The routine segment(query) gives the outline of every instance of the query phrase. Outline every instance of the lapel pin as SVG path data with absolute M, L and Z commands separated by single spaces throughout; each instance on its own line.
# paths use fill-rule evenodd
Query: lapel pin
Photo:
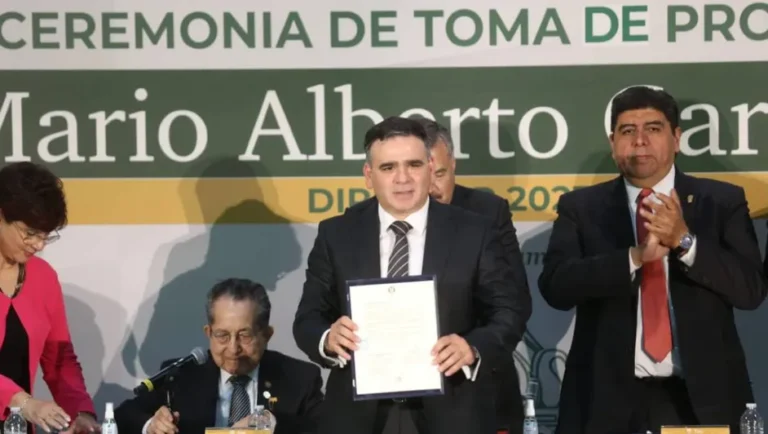
M 267 400 L 267 404 L 268 408 L 270 411 L 274 411 L 274 406 L 277 401 L 277 397 L 272 397 L 269 391 L 264 391 L 263 393 L 263 397 Z
M 269 381 L 265 381 L 265 387 L 267 388 L 271 388 L 272 386 L 271 382 Z
M 690 195 L 690 193 L 687 197 L 687 201 L 689 204 L 693 202 L 693 195 Z

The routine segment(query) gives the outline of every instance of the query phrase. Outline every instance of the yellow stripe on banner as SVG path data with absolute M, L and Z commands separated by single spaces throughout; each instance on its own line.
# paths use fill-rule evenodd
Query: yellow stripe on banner
M 216 178 L 194 179 L 184 178 L 154 179 L 64 179 L 70 214 L 70 224 L 188 224 L 217 223 L 314 223 L 343 212 L 346 207 L 370 196 L 371 192 L 365 188 L 363 179 L 358 177 L 322 178 L 248 178 L 236 179 Z M 614 175 L 522 175 L 518 176 L 483 176 L 459 177 L 459 182 L 469 187 L 489 188 L 509 201 L 515 221 L 550 221 L 556 216 L 555 207 L 560 195 L 573 189 L 612 179 Z M 768 212 L 768 197 L 765 193 L 768 182 L 768 173 L 717 173 L 703 175 L 745 186 L 753 217 L 765 216 Z

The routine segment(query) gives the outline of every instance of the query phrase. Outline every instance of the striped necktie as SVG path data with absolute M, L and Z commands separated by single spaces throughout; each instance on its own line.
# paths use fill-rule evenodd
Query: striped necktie
M 251 413 L 251 408 L 250 399 L 247 392 L 247 386 L 251 383 L 251 378 L 246 375 L 232 376 L 229 381 L 233 384 L 233 390 L 230 403 L 229 425 L 230 427 Z
M 409 250 L 407 234 L 413 226 L 404 221 L 395 221 L 390 225 L 390 229 L 394 232 L 396 239 L 389 261 L 387 277 L 400 277 L 409 275 Z

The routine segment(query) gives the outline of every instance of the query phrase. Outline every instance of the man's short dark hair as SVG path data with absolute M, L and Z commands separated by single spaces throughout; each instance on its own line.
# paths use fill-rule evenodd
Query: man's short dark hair
M 62 181 L 46 167 L 40 164 L 29 162 L 19 162 L 4 166 L 0 171 L 0 209 L 5 220 L 9 223 L 20 221 L 27 225 L 30 229 L 48 233 L 62 229 L 67 223 L 67 208 Z
M 401 137 L 414 136 L 424 142 L 426 148 L 428 139 L 426 130 L 420 123 L 413 119 L 393 116 L 385 119 L 372 127 L 366 132 L 364 140 L 364 147 L 367 161 L 370 161 L 370 149 L 373 143 L 377 141 L 384 140 L 394 137 Z
M 209 325 L 213 324 L 214 320 L 213 315 L 213 304 L 221 298 L 226 297 L 231 298 L 236 301 L 242 301 L 247 300 L 252 302 L 255 306 L 254 317 L 254 332 L 266 330 L 269 326 L 271 308 L 271 304 L 266 290 L 264 286 L 248 279 L 234 278 L 230 278 L 215 284 L 208 294 L 206 308 Z
M 615 130 L 618 117 L 624 112 L 632 110 L 650 108 L 655 109 L 663 113 L 673 130 L 679 126 L 680 117 L 678 104 L 672 96 L 663 90 L 658 90 L 650 88 L 646 86 L 634 86 L 624 90 L 613 99 L 611 110 L 611 131 Z
M 454 148 L 450 132 L 447 128 L 433 120 L 423 117 L 419 117 L 414 119 L 424 127 L 427 134 L 427 147 L 431 150 L 435 145 L 437 143 L 441 141 L 446 145 L 449 155 L 453 157 L 453 152 Z

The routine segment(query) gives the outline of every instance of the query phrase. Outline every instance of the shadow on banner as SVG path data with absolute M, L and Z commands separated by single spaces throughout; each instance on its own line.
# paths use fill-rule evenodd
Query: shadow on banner
M 111 335 L 110 330 L 105 330 L 99 324 L 109 324 L 122 325 L 127 324 L 127 313 L 121 305 L 109 297 L 88 291 L 78 286 L 62 282 L 67 319 L 74 349 L 81 367 L 88 393 L 92 396 L 97 416 L 102 417 L 106 402 L 120 402 L 131 395 L 130 391 L 121 385 L 104 381 L 104 378 L 110 377 L 110 366 L 104 367 L 107 352 L 119 351 L 119 348 L 108 348 L 110 342 L 121 342 L 128 330 L 124 328 L 120 339 L 112 338 L 107 341 L 107 336 Z M 38 370 L 34 397 L 45 400 L 53 399 L 42 377 L 42 372 Z M 41 429 L 37 432 L 45 432 Z
M 267 207 L 261 200 L 264 190 L 271 188 L 269 174 L 260 163 L 242 163 L 233 157 L 212 162 L 187 174 L 188 178 L 200 178 L 196 184 L 197 203 L 186 203 L 187 207 L 199 206 L 206 222 L 213 222 L 204 233 L 173 244 L 165 262 L 163 284 L 157 293 L 152 288 L 139 309 L 136 323 L 148 322 L 146 335 L 138 348 L 135 334 L 125 346 L 122 356 L 128 372 L 135 375 L 134 363 L 137 358 L 143 371 L 148 374 L 158 370 L 163 359 L 187 355 L 195 346 L 208 347 L 202 328 L 206 323 L 206 294 L 215 283 L 230 277 L 248 278 L 264 285 L 269 292 L 274 292 L 280 279 L 301 265 L 302 253 L 293 228 L 288 220 Z M 243 199 L 226 205 L 226 209 L 219 215 L 215 215 L 221 208 L 222 197 L 236 196 Z M 212 178 L 242 178 L 236 184 Z M 235 194 L 221 189 L 229 187 L 243 189 Z

